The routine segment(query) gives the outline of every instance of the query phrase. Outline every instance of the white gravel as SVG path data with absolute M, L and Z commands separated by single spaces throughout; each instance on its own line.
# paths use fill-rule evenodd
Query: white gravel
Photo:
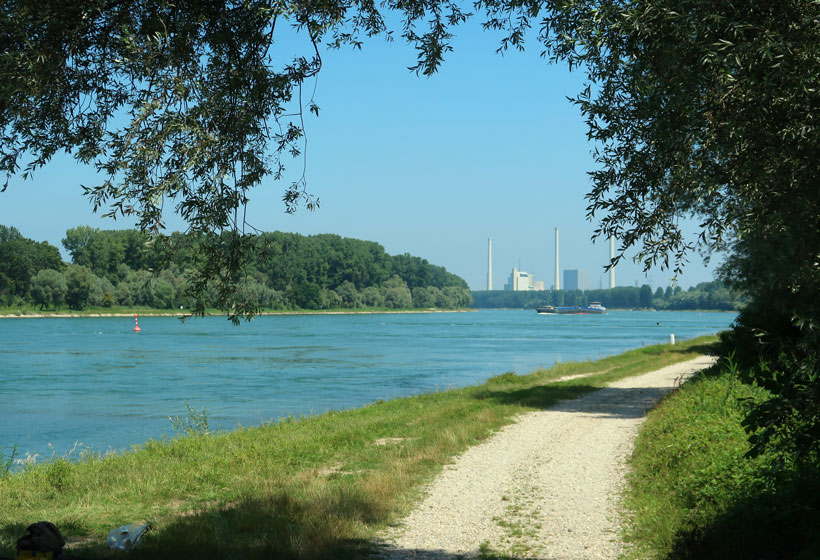
M 528 413 L 457 458 L 431 485 L 423 502 L 397 526 L 381 537 L 381 557 L 390 560 L 417 559 L 444 560 L 477 556 L 482 545 L 496 553 L 523 558 L 554 559 L 616 559 L 621 549 L 618 500 L 624 483 L 625 466 L 641 421 L 663 394 L 671 390 L 685 378 L 713 363 L 712 357 L 700 357 L 693 360 L 620 381 L 578 399 L 561 403 L 547 410 Z

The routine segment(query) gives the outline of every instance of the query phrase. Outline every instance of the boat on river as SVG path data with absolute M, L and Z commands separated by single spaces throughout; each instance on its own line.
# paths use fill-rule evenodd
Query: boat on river
M 538 314 L 566 314 L 571 315 L 594 314 L 606 314 L 606 308 L 599 302 L 591 302 L 586 306 L 555 307 L 550 305 L 539 306 L 535 307 Z

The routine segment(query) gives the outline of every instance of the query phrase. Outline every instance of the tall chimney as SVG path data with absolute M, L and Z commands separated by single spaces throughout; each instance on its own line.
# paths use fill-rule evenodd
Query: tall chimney
M 614 242 L 614 236 L 610 236 L 610 265 L 611 267 L 609 271 L 609 286 L 612 290 L 615 286 L 615 277 L 614 266 L 612 266 L 612 258 L 613 260 L 615 255 Z
M 560 290 L 559 271 L 559 230 L 557 226 L 555 229 L 555 281 L 554 285 L 556 290 Z
M 490 291 L 493 289 L 492 284 L 492 243 L 491 238 L 488 238 L 488 265 L 487 286 L 487 290 Z

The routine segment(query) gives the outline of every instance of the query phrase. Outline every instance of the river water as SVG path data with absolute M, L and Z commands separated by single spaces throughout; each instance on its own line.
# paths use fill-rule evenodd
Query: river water
M 186 414 L 185 402 L 197 410 L 207 409 L 211 428 L 230 429 L 280 418 L 355 407 L 377 400 L 471 385 L 508 371 L 524 373 L 562 361 L 596 359 L 637 347 L 667 341 L 671 333 L 681 340 L 726 329 L 735 317 L 735 313 L 657 312 L 612 311 L 603 316 L 549 316 L 521 310 L 484 310 L 462 313 L 264 316 L 236 328 L 220 316 L 182 322 L 170 317 L 140 317 L 141 332 L 133 332 L 134 318 L 0 319 L 0 452 L 7 455 L 16 444 L 18 456 L 76 457 L 83 448 L 97 451 L 120 450 L 153 438 L 175 435 L 168 416 Z

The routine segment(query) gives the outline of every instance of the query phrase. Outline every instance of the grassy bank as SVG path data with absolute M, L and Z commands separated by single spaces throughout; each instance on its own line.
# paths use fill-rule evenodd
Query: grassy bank
M 141 306 L 126 307 L 122 306 L 102 307 L 89 307 L 82 310 L 71 310 L 67 308 L 40 310 L 38 306 L 20 306 L 4 307 L 0 306 L 0 318 L 7 317 L 18 318 L 31 317 L 61 317 L 132 316 L 136 313 L 141 316 L 158 315 L 180 316 L 184 311 L 176 311 L 172 309 L 159 309 Z
M 543 408 L 565 399 L 575 398 L 612 381 L 682 361 L 708 350 L 709 338 L 674 345 L 659 345 L 592 362 L 568 363 L 527 375 L 504 374 L 474 387 L 375 403 L 367 407 L 217 434 L 184 437 L 162 442 L 149 442 L 127 454 L 104 457 L 86 455 L 78 464 L 58 459 L 0 479 L 0 555 L 12 556 L 15 539 L 34 521 L 49 520 L 57 524 L 73 544 L 69 550 L 83 558 L 110 557 L 103 539 L 109 530 L 125 523 L 148 520 L 156 527 L 133 553 L 135 558 L 356 558 L 366 551 L 374 532 L 410 509 L 421 487 L 458 453 L 481 440 L 522 412 Z M 591 374 L 581 379 L 552 383 L 556 378 L 574 374 Z
M 820 558 L 820 472 L 813 468 L 795 469 L 771 453 L 755 458 L 745 457 L 750 446 L 742 422 L 745 416 L 744 399 L 767 399 L 767 393 L 760 388 L 740 383 L 724 362 L 667 397 L 649 416 L 636 442 L 626 503 L 633 515 L 626 537 L 633 544 L 629 558 L 680 560 L 734 559 L 777 560 L 797 558 L 807 560 Z

